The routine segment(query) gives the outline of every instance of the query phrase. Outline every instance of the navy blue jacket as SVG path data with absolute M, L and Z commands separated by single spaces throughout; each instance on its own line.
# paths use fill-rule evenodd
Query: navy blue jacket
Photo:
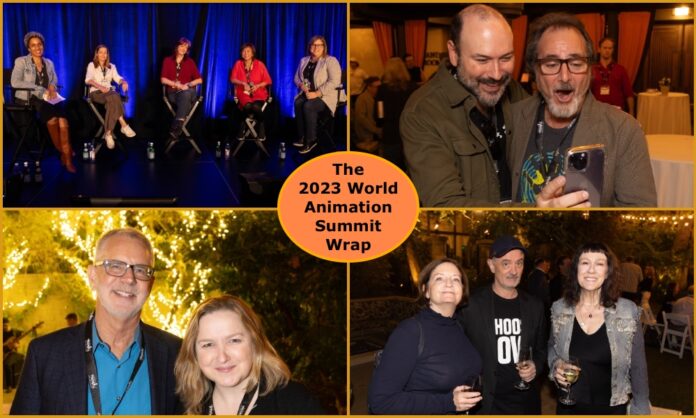
M 87 383 L 84 346 L 86 322 L 77 326 L 62 329 L 35 339 L 29 345 L 27 356 L 14 400 L 9 414 L 18 415 L 87 415 Z M 166 415 L 181 414 L 183 409 L 175 391 L 174 365 L 181 343 L 181 339 L 157 328 L 141 323 L 143 334 L 145 339 L 151 395 L 151 410 L 153 414 Z
M 443 414 L 456 412 L 452 397 L 454 388 L 467 382 L 469 377 L 481 374 L 481 358 L 465 334 L 457 319 L 444 317 L 428 308 L 424 308 L 420 313 L 400 323 L 390 336 L 382 355 L 380 364 L 375 368 L 370 385 L 368 402 L 371 412 L 377 414 Z M 422 351 L 419 355 L 419 343 L 422 330 Z

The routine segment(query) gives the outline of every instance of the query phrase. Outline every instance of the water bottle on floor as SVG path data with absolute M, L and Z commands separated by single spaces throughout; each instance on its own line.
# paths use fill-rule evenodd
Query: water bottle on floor
M 154 143 L 152 142 L 148 142 L 147 151 L 147 156 L 148 160 L 154 160 L 155 158 L 155 154 Z
M 42 183 L 43 178 L 42 177 L 42 171 L 40 165 L 40 161 L 36 161 L 35 164 L 34 179 L 36 183 Z
M 221 142 L 219 141 L 217 141 L 215 152 L 215 156 L 218 160 L 219 159 L 222 157 L 222 153 Z
M 24 183 L 30 183 L 31 181 L 31 174 L 28 160 L 23 163 L 23 179 Z

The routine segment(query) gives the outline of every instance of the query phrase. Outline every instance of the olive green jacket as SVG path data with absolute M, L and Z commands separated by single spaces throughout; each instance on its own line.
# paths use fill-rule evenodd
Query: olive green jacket
M 400 130 L 403 141 L 404 154 L 410 176 L 416 188 L 423 207 L 475 207 L 498 206 L 500 201 L 500 187 L 493 160 L 487 145 L 487 140 L 469 118 L 470 111 L 476 104 L 476 99 L 452 74 L 444 62 L 434 77 L 411 95 L 400 117 Z M 524 98 L 528 94 L 513 80 L 502 99 L 508 142 L 511 135 L 511 122 L 510 103 Z
M 657 196 L 645 136 L 638 122 L 630 115 L 612 106 L 595 100 L 588 90 L 572 139 L 572 147 L 584 145 L 605 144 L 604 181 L 601 197 L 601 206 L 624 206 L 657 207 Z M 512 123 L 515 128 L 512 137 L 508 137 L 507 159 L 511 171 L 513 203 L 521 199 L 518 195 L 521 170 L 529 140 L 532 138 L 532 133 L 540 100 L 540 96 L 536 95 L 512 105 Z

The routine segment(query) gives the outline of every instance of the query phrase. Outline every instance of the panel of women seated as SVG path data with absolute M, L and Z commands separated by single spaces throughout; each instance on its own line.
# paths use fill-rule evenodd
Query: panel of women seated
M 65 99 L 58 94 L 58 79 L 53 62 L 44 56 L 44 36 L 37 32 L 29 32 L 24 39 L 29 55 L 16 58 L 11 79 L 11 87 L 30 90 L 17 90 L 15 95 L 18 104 L 31 104 L 47 128 L 54 145 L 60 151 L 62 164 L 70 172 L 75 172 L 69 133 L 69 125 L 65 110 Z M 318 124 L 321 113 L 334 115 L 338 102 L 342 71 L 338 60 L 329 54 L 326 39 L 321 35 L 311 37 L 308 47 L 308 55 L 301 59 L 294 75 L 294 84 L 300 90 L 294 100 L 298 138 L 294 144 L 302 155 L 311 151 L 317 146 Z M 171 55 L 164 58 L 161 68 L 160 79 L 165 95 L 175 114 L 168 131 L 169 138 L 176 139 L 185 131 L 185 125 L 199 96 L 197 87 L 204 82 L 195 61 L 189 55 L 192 42 L 183 36 L 176 42 Z M 126 120 L 124 105 L 113 85 L 118 85 L 124 93 L 129 92 L 129 85 L 111 60 L 109 48 L 101 43 L 95 48 L 92 60 L 87 66 L 84 82 L 91 102 L 103 105 L 106 111 L 104 117 L 104 139 L 109 150 L 114 148 L 114 130 L 119 123 L 121 133 L 130 139 L 137 135 Z M 264 63 L 256 58 L 256 47 L 251 43 L 244 43 L 240 49 L 240 55 L 229 75 L 229 81 L 234 84 L 240 110 L 253 116 L 256 121 L 257 140 L 262 141 L 266 139 L 266 128 L 264 124 L 263 106 L 269 95 L 268 87 L 272 84 L 272 79 Z M 243 133 L 244 124 L 240 125 L 237 138 Z

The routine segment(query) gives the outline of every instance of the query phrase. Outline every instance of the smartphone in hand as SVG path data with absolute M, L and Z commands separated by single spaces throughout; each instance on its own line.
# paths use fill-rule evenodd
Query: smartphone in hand
M 581 190 L 586 190 L 589 194 L 589 201 L 593 207 L 600 207 L 604 176 L 604 144 L 594 144 L 584 146 L 572 147 L 566 151 L 564 170 L 566 179 L 565 193 L 569 193 Z

